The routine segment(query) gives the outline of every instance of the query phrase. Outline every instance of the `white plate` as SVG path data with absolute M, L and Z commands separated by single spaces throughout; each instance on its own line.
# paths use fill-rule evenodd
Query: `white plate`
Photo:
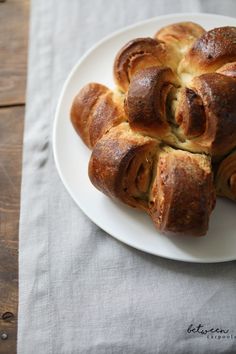
M 73 98 L 84 85 L 92 81 L 102 83 L 113 89 L 112 70 L 113 60 L 117 52 L 128 40 L 138 37 L 153 36 L 158 29 L 168 24 L 181 21 L 193 21 L 198 23 L 206 29 L 228 25 L 236 26 L 236 19 L 222 16 L 206 14 L 175 14 L 154 18 L 126 28 L 106 38 L 90 50 L 76 65 L 67 79 L 61 94 L 56 112 L 53 139 L 53 148 L 56 165 L 61 178 L 70 195 L 87 216 L 95 223 L 112 236 L 123 242 L 140 250 L 156 255 L 171 259 L 193 262 L 200 262 L 204 263 L 227 261 L 236 259 L 236 205 L 228 201 L 218 199 L 216 208 L 212 214 L 209 231 L 206 237 L 201 238 L 183 237 L 167 237 L 159 233 L 154 227 L 150 218 L 142 212 L 133 209 L 119 202 L 114 202 L 95 189 L 88 179 L 87 168 L 90 152 L 83 144 L 74 131 L 69 120 L 69 111 Z

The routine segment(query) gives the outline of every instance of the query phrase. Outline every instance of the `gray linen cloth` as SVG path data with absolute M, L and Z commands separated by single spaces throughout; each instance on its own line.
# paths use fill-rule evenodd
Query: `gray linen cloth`
M 20 228 L 18 354 L 62 353 L 105 354 L 115 353 L 134 354 L 168 353 L 173 354 L 197 354 L 236 353 L 236 285 L 236 271 L 234 262 L 203 265 L 171 261 L 143 253 L 122 244 L 108 235 L 91 222 L 73 202 L 59 179 L 52 156 L 52 129 L 55 109 L 59 94 L 65 79 L 73 66 L 85 51 L 101 38 L 115 30 L 140 20 L 159 15 L 178 12 L 209 12 L 236 16 L 236 1 L 154 0 L 145 1 L 141 0 L 80 0 L 33 0 L 31 6 L 30 48 L 27 96 L 27 109 L 25 126 Z M 213 328 L 223 329 L 226 333 L 204 334 L 198 332 Z

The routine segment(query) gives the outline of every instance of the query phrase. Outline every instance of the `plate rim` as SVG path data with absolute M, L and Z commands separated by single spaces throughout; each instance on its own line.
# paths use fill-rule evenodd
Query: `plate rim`
M 168 256 L 149 250 L 143 248 L 130 241 L 125 241 L 112 233 L 113 232 L 93 219 L 93 217 L 88 216 L 80 202 L 75 198 L 74 194 L 65 179 L 61 169 L 56 146 L 57 137 L 56 137 L 61 104 L 68 86 L 72 78 L 79 67 L 91 53 L 110 39 L 137 27 L 164 19 L 181 18 L 190 16 L 193 17 L 211 17 L 231 20 L 235 20 L 235 26 L 236 24 L 236 18 L 231 16 L 221 15 L 213 13 L 189 12 L 183 12 L 181 13 L 173 13 L 152 17 L 148 19 L 142 20 L 121 28 L 105 36 L 94 44 L 80 57 L 72 68 L 62 86 L 57 102 L 56 109 L 54 115 L 52 134 L 52 144 L 53 156 L 57 172 L 63 184 L 69 195 L 82 212 L 96 225 L 112 237 L 120 242 L 140 251 L 159 257 L 170 260 L 189 263 L 204 264 L 224 263 L 236 260 L 236 255 L 232 257 L 222 257 L 222 260 L 219 256 L 216 260 L 210 258 L 200 259 L 192 258 L 194 259 L 183 259 L 180 257 L 172 255 Z

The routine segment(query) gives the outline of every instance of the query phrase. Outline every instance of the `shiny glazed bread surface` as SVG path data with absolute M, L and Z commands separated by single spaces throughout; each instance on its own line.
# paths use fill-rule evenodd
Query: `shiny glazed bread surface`
M 190 22 L 182 22 L 164 27 L 157 32 L 153 38 L 138 38 L 130 41 L 120 49 L 115 58 L 113 70 L 117 90 L 113 91 L 101 84 L 93 83 L 86 85 L 74 99 L 71 110 L 71 120 L 75 129 L 87 146 L 93 150 L 89 164 L 89 176 L 95 187 L 112 198 L 117 198 L 128 205 L 142 209 L 150 215 L 156 227 L 164 233 L 179 234 L 188 234 L 199 236 L 206 234 L 210 215 L 215 205 L 215 193 L 236 200 L 236 178 L 235 155 L 236 139 L 236 28 L 232 27 L 217 28 L 206 32 L 200 25 Z M 214 187 L 211 160 L 217 168 Z

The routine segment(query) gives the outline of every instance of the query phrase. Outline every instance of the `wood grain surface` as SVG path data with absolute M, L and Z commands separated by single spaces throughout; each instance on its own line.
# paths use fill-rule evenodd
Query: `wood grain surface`
M 28 39 L 28 24 L 29 4 L 29 0 L 7 0 L 4 2 L 0 2 L 0 106 L 16 104 L 25 104 L 25 94 L 26 76 L 27 64 L 26 55 Z
M 24 107 L 10 107 L 5 109 L 0 109 L 0 317 L 0 328 L 1 332 L 0 347 L 0 353 L 14 353 L 16 344 L 16 331 L 18 292 L 18 227 L 20 199 L 21 163 Z M 4 340 L 4 334 L 8 337 Z
M 23 127 L 24 123 L 27 57 L 29 0 L 10 0 L 0 1 L 0 354 L 16 354 L 17 326 L 18 282 L 18 233 L 20 202 L 21 167 L 22 155 Z

